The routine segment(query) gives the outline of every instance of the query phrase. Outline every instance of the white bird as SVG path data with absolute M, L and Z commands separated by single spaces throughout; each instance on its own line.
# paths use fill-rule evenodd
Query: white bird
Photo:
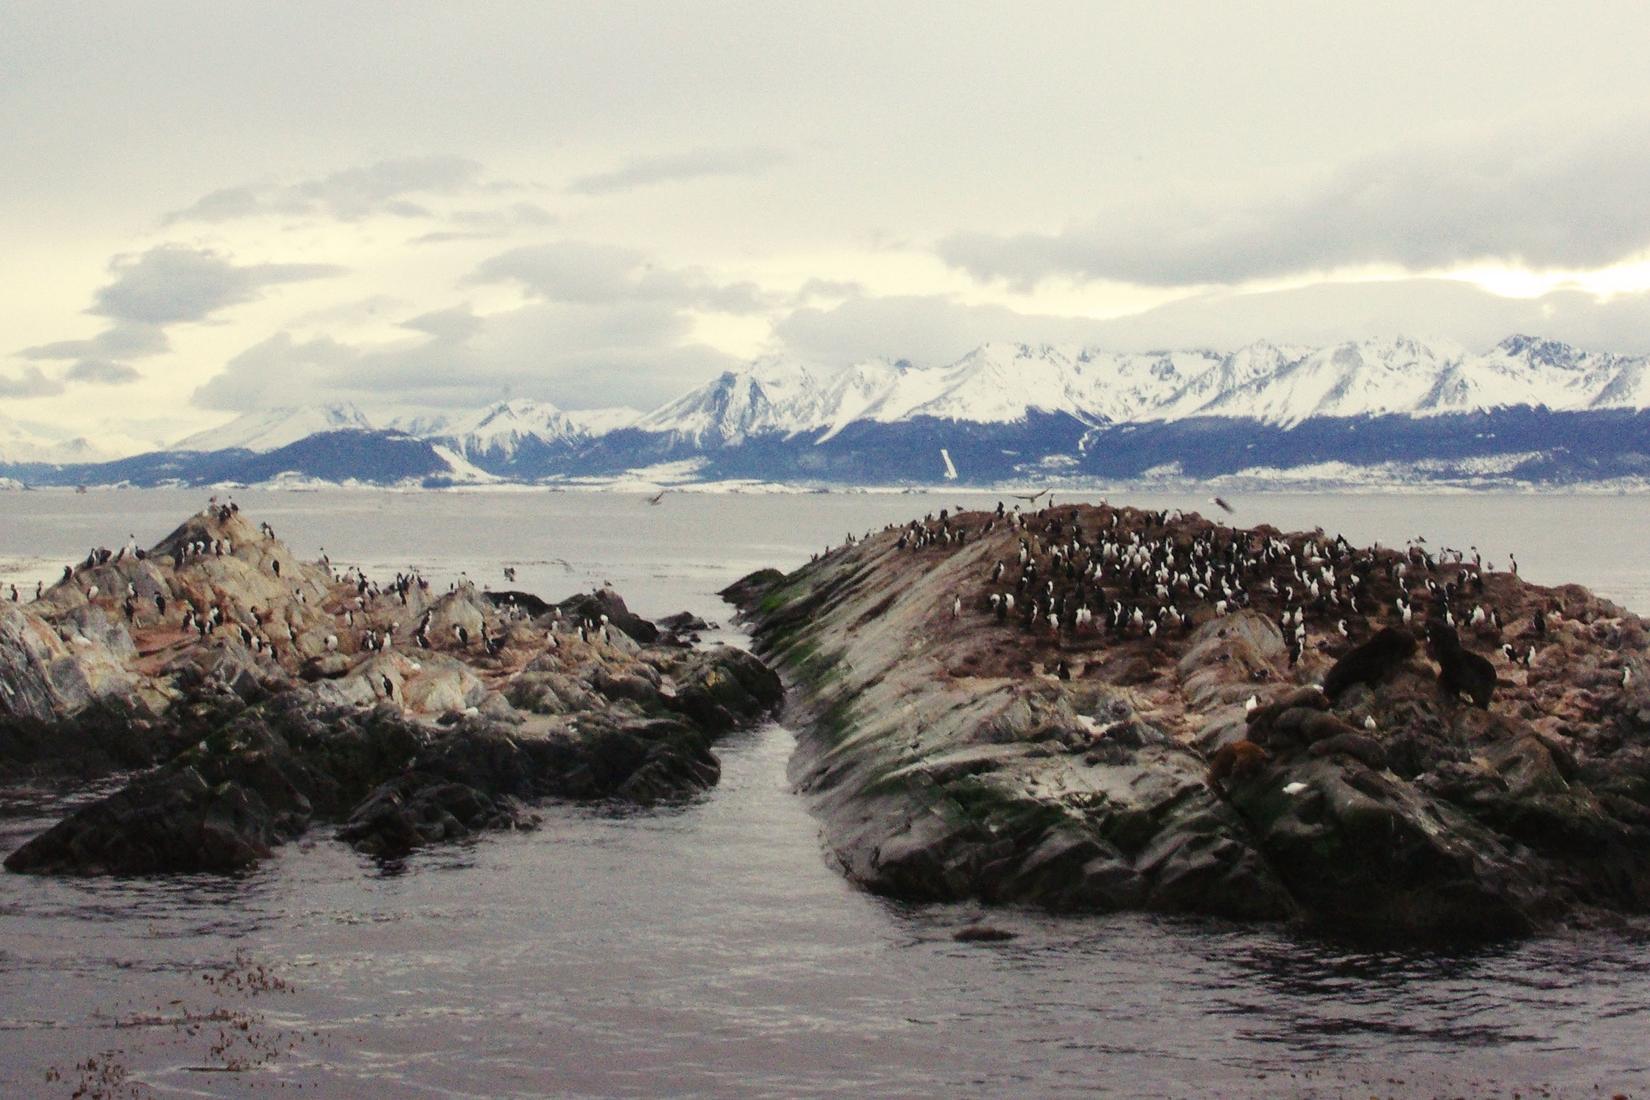
M 1295 781 L 1286 785 L 1282 788 L 1284 793 L 1292 796 L 1297 795 L 1306 790 L 1308 785 L 1300 781 Z
M 1373 716 L 1366 716 L 1363 724 L 1365 729 L 1371 731 L 1375 731 L 1378 727 L 1376 721 Z
M 1245 702 L 1245 713 L 1253 712 L 1259 705 L 1258 696 L 1252 694 Z

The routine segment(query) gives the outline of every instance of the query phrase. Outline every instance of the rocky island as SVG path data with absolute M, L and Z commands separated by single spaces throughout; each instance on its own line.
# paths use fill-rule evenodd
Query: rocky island
M 1305 922 L 1332 931 L 1404 938 L 1513 935 L 1565 921 L 1609 919 L 1650 907 L 1650 709 L 1643 620 L 1575 586 L 1542 588 L 1451 549 L 1358 547 L 1335 535 L 1236 527 L 1198 516 L 1106 506 L 1059 506 L 1025 514 L 998 512 L 937 515 L 850 541 L 791 574 L 755 573 L 728 590 L 754 628 L 757 650 L 787 677 L 800 742 L 791 775 L 822 821 L 827 847 L 848 877 L 875 892 L 907 899 L 1024 903 L 1077 912 L 1132 909 Z
M 96 549 L 30 598 L 12 588 L 0 603 L 0 778 L 14 780 L 138 771 L 127 786 L 76 811 L 8 856 L 5 867 L 16 872 L 92 874 L 235 870 L 252 865 L 279 845 L 322 823 L 363 852 L 385 857 L 492 829 L 531 827 L 533 800 L 549 797 L 650 802 L 680 797 L 717 782 L 716 737 L 770 714 L 782 698 L 779 680 L 761 661 L 732 646 L 700 647 L 631 613 L 618 595 L 604 588 L 551 605 L 527 593 L 482 591 L 467 583 L 439 591 L 413 572 L 384 578 L 297 558 L 267 524 L 252 524 L 234 505 L 213 503 L 151 548 Z

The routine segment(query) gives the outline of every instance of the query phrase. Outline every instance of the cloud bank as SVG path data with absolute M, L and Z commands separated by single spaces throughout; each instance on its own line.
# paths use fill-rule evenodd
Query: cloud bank
M 1030 289 L 1051 276 L 1161 286 L 1223 284 L 1372 265 L 1387 265 L 1418 272 L 1493 261 L 1537 269 L 1582 269 L 1609 265 L 1650 249 L 1650 204 L 1644 201 L 1644 180 L 1650 179 L 1650 121 L 1639 119 L 1578 139 L 1517 133 L 1474 142 L 1431 143 L 1360 158 L 1313 180 L 1296 170 L 1267 191 L 1207 195 L 1184 202 L 1160 200 L 1144 206 L 1108 206 L 1090 221 L 1057 232 L 959 233 L 940 239 L 935 252 L 948 263 L 976 277 Z
M 753 147 L 741 149 L 699 149 L 677 154 L 659 155 L 635 158 L 610 171 L 577 177 L 568 187 L 569 192 L 590 196 L 608 195 L 664 183 L 720 176 L 751 176 L 763 173 L 787 162 L 790 158 L 783 151 L 771 148 Z

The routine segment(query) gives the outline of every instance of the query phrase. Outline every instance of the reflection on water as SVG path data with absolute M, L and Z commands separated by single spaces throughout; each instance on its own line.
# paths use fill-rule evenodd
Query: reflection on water
M 784 784 L 791 733 L 774 725 L 724 743 L 721 786 L 684 805 L 653 811 L 550 805 L 536 833 L 505 834 L 379 866 L 318 833 L 245 876 L 86 881 L 0 877 L 0 1094 L 45 1096 L 44 1069 L 112 1048 L 162 1094 L 226 1095 L 304 1085 L 310 1095 L 435 1097 L 646 1094 L 853 1095 L 1341 1095 L 1637 1092 L 1650 1086 L 1650 952 L 1640 937 L 1595 931 L 1451 952 L 1375 951 L 1264 927 L 1131 915 L 1079 918 L 1007 910 L 989 920 L 1018 934 L 1009 943 L 954 943 L 951 933 L 983 915 L 977 906 L 903 906 L 853 891 L 824 862 L 815 825 Z M 959 502 L 953 497 L 673 498 L 651 510 L 631 498 L 537 495 L 247 494 L 241 503 L 304 552 L 325 545 L 336 562 L 359 560 L 490 578 L 503 561 L 519 561 L 520 585 L 551 596 L 609 578 L 648 615 L 684 608 L 722 619 L 713 589 L 759 564 L 794 565 L 827 539 Z M 1645 510 L 1639 498 L 1290 498 L 1239 500 L 1240 518 L 1340 529 L 1359 542 L 1428 533 L 1429 542 L 1513 549 L 1533 580 L 1583 579 L 1643 608 L 1648 587 L 1624 550 Z M 161 536 L 198 498 L 192 494 L 25 495 L 29 511 L 0 531 L 0 558 L 20 560 L 34 544 L 62 558 L 72 545 Z M 204 1039 L 152 1021 L 214 1004 L 200 977 L 243 953 L 270 966 L 294 988 L 250 999 L 256 1029 L 290 1038 L 270 1066 L 240 1074 L 200 1072 Z M 58 813 L 57 795 L 0 791 L 0 850 L 9 851 Z M 71 514 L 93 499 L 101 515 Z

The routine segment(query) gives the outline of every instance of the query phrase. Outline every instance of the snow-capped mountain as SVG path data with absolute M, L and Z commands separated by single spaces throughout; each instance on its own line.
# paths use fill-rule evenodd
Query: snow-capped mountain
M 186 452 L 209 452 L 230 449 L 240 449 L 260 453 L 273 451 L 318 433 L 345 430 L 374 430 L 374 426 L 355 405 L 346 402 L 311 406 L 290 406 L 248 412 L 219 427 L 196 433 L 172 445 L 171 450 Z
M 841 402 L 852 379 L 839 372 L 779 357 L 763 358 L 738 371 L 731 371 L 639 418 L 631 427 L 643 432 L 669 436 L 673 441 L 701 447 L 736 445 L 753 436 L 774 434 L 786 436 L 831 423 L 836 413 L 832 402 Z
M 564 411 L 549 403 L 517 398 L 476 410 L 451 414 L 406 416 L 392 421 L 392 425 L 496 474 L 516 472 L 524 464 L 532 468 L 553 457 L 631 423 L 641 415 L 637 410 L 618 408 Z
M 896 423 L 924 418 L 978 424 L 1022 422 L 1032 413 L 1064 414 L 1092 424 L 1172 421 L 1198 417 L 1244 419 L 1288 427 L 1314 418 L 1394 415 L 1425 416 L 1524 406 L 1561 410 L 1650 407 L 1650 359 L 1587 352 L 1519 335 L 1478 356 L 1451 345 L 1400 338 L 1359 340 L 1320 349 L 1259 343 L 1226 354 L 1205 350 L 1121 353 L 1096 348 L 985 344 L 953 363 L 935 368 L 873 360 L 839 372 L 772 357 L 728 373 L 640 418 L 635 428 L 703 446 L 735 445 L 755 436 L 819 432 L 815 442 L 828 441 L 853 422 Z
M 1587 351 L 1549 340 L 1517 335 L 1482 353 L 1408 338 L 1369 339 L 1316 348 L 1259 342 L 1229 352 L 1204 349 L 1125 353 L 1096 348 L 1002 343 L 984 344 L 951 363 L 923 366 L 874 358 L 840 369 L 773 356 L 727 372 L 643 415 L 630 410 L 566 411 L 542 401 L 512 400 L 469 411 L 412 411 L 374 422 L 351 404 L 265 410 L 188 438 L 170 449 L 106 463 L 73 456 L 78 444 L 58 445 L 0 421 L 0 472 L 37 484 L 258 482 L 294 476 L 375 484 L 447 484 L 627 478 L 646 468 L 692 468 L 697 478 L 878 484 L 931 481 L 940 476 L 942 448 L 966 484 L 1022 479 L 1302 478 L 1379 466 L 1382 477 L 1560 482 L 1650 477 L 1650 357 Z
M 436 441 L 467 457 L 491 456 L 508 457 L 515 455 L 523 445 L 531 442 L 554 443 L 589 438 L 590 433 L 555 406 L 526 399 L 517 399 L 435 420 L 413 421 L 409 434 Z

